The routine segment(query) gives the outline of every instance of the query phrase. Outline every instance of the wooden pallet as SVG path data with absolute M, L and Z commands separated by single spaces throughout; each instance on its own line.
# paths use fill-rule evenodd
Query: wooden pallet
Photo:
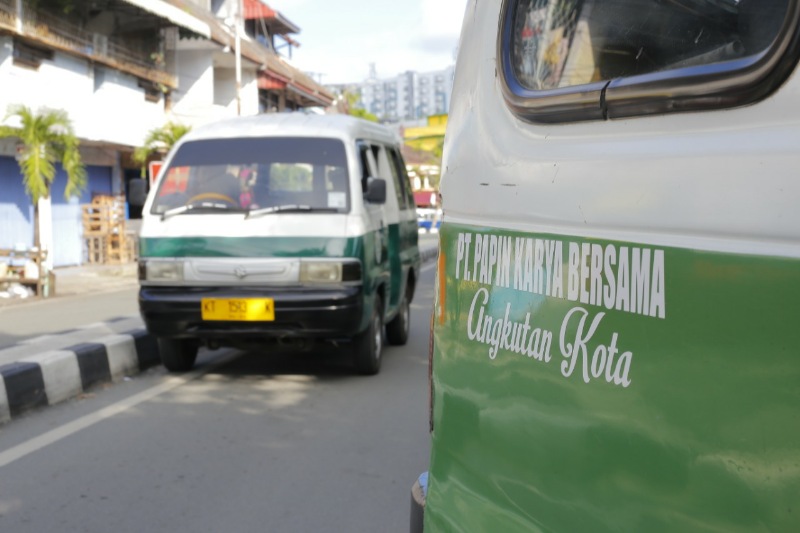
M 85 238 L 87 253 L 87 262 L 91 264 L 118 264 L 127 263 L 135 260 L 135 253 L 133 250 L 136 243 L 124 235 L 114 234 L 102 236 L 92 236 Z
M 124 210 L 125 202 L 123 196 L 103 195 L 95 195 L 91 203 L 82 206 L 82 212 L 83 232 L 86 244 L 87 256 L 87 262 L 91 264 L 120 264 L 135 260 L 135 243 L 129 243 L 130 239 L 125 230 L 125 214 Z

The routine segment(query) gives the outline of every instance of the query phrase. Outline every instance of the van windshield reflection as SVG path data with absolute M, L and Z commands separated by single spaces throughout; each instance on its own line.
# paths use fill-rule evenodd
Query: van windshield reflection
M 160 183 L 152 204 L 151 213 L 167 218 L 178 214 L 197 214 L 212 211 L 222 213 L 245 213 L 249 216 L 288 211 L 331 212 L 350 212 L 350 194 L 344 145 L 340 140 L 319 138 L 288 138 L 249 138 L 217 139 L 186 142 L 178 149 Z

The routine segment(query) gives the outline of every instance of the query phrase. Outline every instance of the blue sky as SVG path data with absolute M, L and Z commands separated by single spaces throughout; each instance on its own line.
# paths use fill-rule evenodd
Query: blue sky
M 467 0 L 266 0 L 268 5 L 278 11 L 301 29 L 301 33 L 294 37 L 302 47 L 293 49 L 291 63 L 304 71 L 314 73 L 315 78 L 325 84 L 334 83 L 361 82 L 368 76 L 370 63 L 375 63 L 378 78 L 390 77 L 407 70 L 427 71 L 440 69 L 454 63 L 462 19 Z

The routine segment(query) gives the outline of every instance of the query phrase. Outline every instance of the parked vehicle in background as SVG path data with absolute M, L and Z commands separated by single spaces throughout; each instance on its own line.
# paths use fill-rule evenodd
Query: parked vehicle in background
M 409 315 L 420 264 L 413 198 L 396 136 L 389 128 L 350 117 L 295 114 L 279 114 L 233 119 L 195 129 L 182 138 L 171 152 L 145 205 L 140 238 L 140 310 L 148 331 L 158 339 L 163 363 L 171 371 L 185 371 L 193 366 L 199 346 L 263 346 L 269 342 L 300 349 L 310 349 L 318 340 L 352 345 L 354 366 L 359 373 L 374 374 L 380 370 L 383 343 L 405 344 L 409 333 Z
M 426 233 L 437 232 L 441 226 L 442 216 L 442 210 L 435 208 L 421 208 L 417 207 L 417 217 L 419 230 Z
M 800 3 L 793 0 L 680 0 L 675 2 L 562 0 L 469 1 L 465 15 L 445 143 L 441 189 L 444 210 L 433 320 L 430 469 L 412 489 L 412 529 L 428 531 L 574 532 L 579 531 L 800 531 L 800 375 L 798 309 L 800 298 L 800 150 L 800 79 L 795 71 L 800 51 Z

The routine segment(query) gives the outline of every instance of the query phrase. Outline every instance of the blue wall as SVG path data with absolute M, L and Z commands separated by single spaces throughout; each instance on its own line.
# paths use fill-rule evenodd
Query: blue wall
M 87 186 L 80 198 L 64 199 L 64 191 L 67 182 L 66 175 L 58 165 L 52 192 L 53 224 L 54 234 L 54 266 L 78 265 L 84 262 L 85 254 L 85 244 L 83 239 L 81 205 L 89 203 L 94 194 L 112 194 L 112 167 L 96 166 L 87 166 Z M 25 192 L 18 163 L 13 157 L 0 156 L 0 248 L 11 248 L 17 245 L 28 247 L 33 245 L 33 208 L 30 198 Z

